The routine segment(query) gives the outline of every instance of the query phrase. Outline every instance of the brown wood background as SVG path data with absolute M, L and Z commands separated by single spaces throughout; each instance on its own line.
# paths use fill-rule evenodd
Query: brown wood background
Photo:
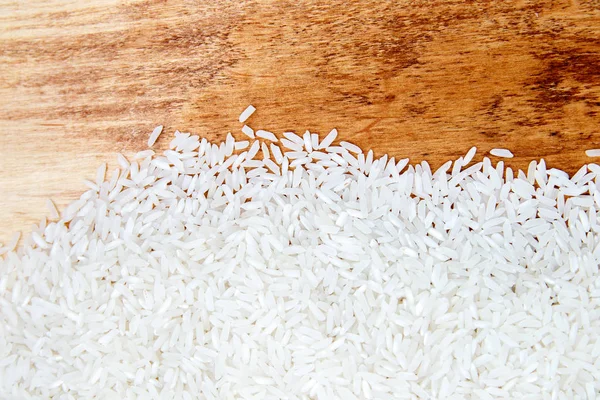
M 0 0 L 0 241 L 6 240 L 14 230 L 29 230 L 29 225 L 48 214 L 44 200 L 50 196 L 61 208 L 85 190 L 81 179 L 91 177 L 101 161 L 116 166 L 114 152 L 130 153 L 142 149 L 153 126 L 164 123 L 166 131 L 192 131 L 213 139 L 223 139 L 228 130 L 239 131 L 238 115 L 250 102 L 259 109 L 250 122 L 275 131 L 311 129 L 324 134 L 336 126 L 342 137 L 383 154 L 429 160 L 435 167 L 477 145 L 483 153 L 493 147 L 509 147 L 517 157 L 508 164 L 523 168 L 532 159 L 544 157 L 549 165 L 573 172 L 587 160 L 583 150 L 600 146 L 600 4 L 599 0 L 471 1 L 385 1 L 310 1 L 228 1 L 156 0 L 146 1 Z M 158 145 L 165 147 L 168 135 L 163 134 Z

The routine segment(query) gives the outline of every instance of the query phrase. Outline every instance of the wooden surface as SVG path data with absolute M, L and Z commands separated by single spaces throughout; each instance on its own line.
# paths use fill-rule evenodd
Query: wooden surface
M 342 137 L 383 154 L 430 161 L 435 166 L 463 154 L 474 144 L 484 152 L 494 147 L 509 147 L 517 156 L 509 165 L 522 168 L 532 159 L 544 157 L 550 165 L 572 172 L 588 160 L 583 150 L 600 146 L 600 4 L 599 0 L 545 1 L 275 1 L 146 1 L 0 0 L 0 199 L 0 241 L 5 241 L 14 230 L 29 231 L 29 226 L 48 214 L 44 200 L 50 196 L 61 208 L 86 190 L 81 179 L 91 177 L 101 161 L 116 166 L 114 152 L 134 152 L 142 149 L 153 126 L 164 123 L 166 131 L 192 131 L 213 139 L 223 139 L 228 130 L 239 132 L 238 114 L 250 103 L 258 108 L 251 125 L 281 131 L 311 129 L 324 134 L 336 126 Z M 158 145 L 165 147 L 168 135 L 162 135 Z

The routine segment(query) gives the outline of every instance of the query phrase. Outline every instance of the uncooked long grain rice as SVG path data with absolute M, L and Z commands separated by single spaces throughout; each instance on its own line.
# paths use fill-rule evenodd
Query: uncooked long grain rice
M 274 144 L 262 146 L 264 159 L 255 159 L 262 141 L 255 141 L 247 152 L 233 154 L 250 146 L 229 136 L 220 146 L 179 131 L 163 156 L 148 153 L 131 163 L 119 155 L 120 171 L 107 180 L 105 167 L 98 168 L 97 181 L 55 221 L 39 226 L 17 251 L 16 240 L 1 248 L 0 273 L 0 398 L 325 399 L 593 399 L 600 392 L 600 176 L 600 167 L 592 163 L 572 177 L 541 162 L 531 163 L 526 174 L 483 159 L 465 169 L 475 155 L 475 149 L 433 173 L 427 163 L 411 166 L 406 159 L 378 158 L 345 141 L 333 147 L 336 130 L 320 141 L 311 133 L 301 136 L 286 132 L 282 150 Z M 246 110 L 239 118 L 244 121 L 253 111 Z
M 317 149 L 324 149 L 330 146 L 337 137 L 338 133 L 337 129 L 334 129 L 330 131 L 330 132 L 320 143 L 317 147 Z
M 468 165 L 472 160 L 474 157 L 476 153 L 477 149 L 474 145 L 466 154 L 463 159 L 464 165 Z
M 250 105 L 240 114 L 239 118 L 239 122 L 242 123 L 243 123 L 255 112 L 256 108 L 254 106 Z
M 490 149 L 490 154 L 497 157 L 508 158 L 513 158 L 513 154 L 510 150 L 506 149 L 495 148 L 491 150 Z
M 156 127 L 155 127 L 151 134 L 150 135 L 148 141 L 148 147 L 149 147 L 153 146 L 162 132 L 163 130 L 163 126 L 161 125 Z
M 51 199 L 47 199 L 46 204 L 47 207 L 50 212 L 50 215 L 53 220 L 58 220 L 60 217 L 60 215 L 54 203 Z
M 257 130 L 255 133 L 257 137 L 269 140 L 273 142 L 277 142 L 277 137 L 271 132 L 264 130 Z
M 357 146 L 351 143 L 345 141 L 341 141 L 343 142 L 340 142 L 340 146 L 350 152 L 357 154 L 361 154 L 362 152 L 362 150 Z
M 256 138 L 255 137 L 255 134 L 253 129 L 246 125 L 244 125 L 241 129 L 242 132 L 247 136 L 252 139 Z
M 589 157 L 600 157 L 600 149 L 589 149 L 585 151 L 585 154 Z
M 240 141 L 234 142 L 234 150 L 242 150 L 248 147 L 249 145 L 249 141 L 245 140 L 244 141 Z

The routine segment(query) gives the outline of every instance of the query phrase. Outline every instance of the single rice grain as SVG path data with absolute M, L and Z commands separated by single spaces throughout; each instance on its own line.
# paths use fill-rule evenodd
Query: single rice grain
M 250 105 L 240 114 L 239 118 L 239 122 L 242 123 L 244 123 L 256 110 L 256 108 L 254 106 Z
M 513 158 L 513 154 L 510 150 L 506 149 L 495 148 L 491 150 L 490 149 L 490 154 L 497 157 L 508 158 Z
M 152 147 L 156 142 L 163 130 L 163 126 L 162 125 L 158 125 L 160 126 L 155 127 L 149 137 L 148 140 L 147 145 L 148 143 L 148 147 Z

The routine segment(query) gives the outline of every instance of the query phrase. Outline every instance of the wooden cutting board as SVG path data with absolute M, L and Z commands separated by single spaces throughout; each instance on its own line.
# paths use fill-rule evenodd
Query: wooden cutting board
M 549 165 L 573 173 L 587 160 L 583 150 L 600 146 L 600 4 L 598 0 L 544 1 L 316 1 L 158 0 L 146 1 L 0 0 L 0 199 L 0 241 L 4 241 L 16 230 L 30 231 L 29 225 L 48 215 L 44 202 L 51 197 L 61 208 L 85 191 L 82 179 L 93 177 L 96 167 L 104 161 L 115 167 L 115 152 L 131 153 L 144 149 L 149 132 L 160 123 L 169 134 L 175 129 L 194 132 L 219 141 L 230 131 L 239 134 L 238 114 L 250 103 L 259 108 L 250 123 L 273 131 L 310 129 L 323 134 L 335 126 L 343 137 L 377 153 L 428 161 L 435 167 L 466 152 L 474 144 L 480 149 L 479 158 L 493 147 L 511 148 L 516 157 L 507 164 L 524 169 L 530 160 L 544 157 Z M 165 148 L 169 135 L 163 134 L 157 146 Z

